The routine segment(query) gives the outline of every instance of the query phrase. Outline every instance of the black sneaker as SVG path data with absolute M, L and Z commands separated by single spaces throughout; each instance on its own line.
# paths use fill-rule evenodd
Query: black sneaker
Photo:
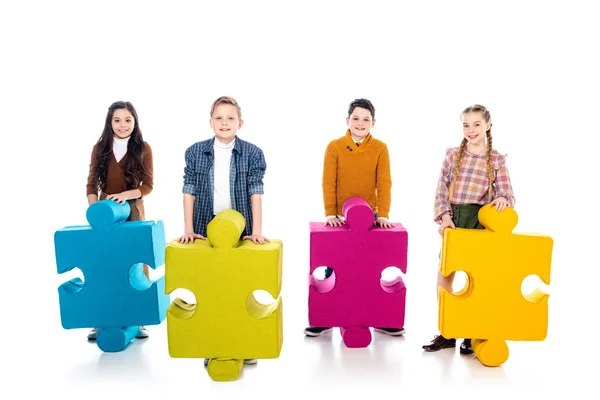
M 147 338 L 149 337 L 149 333 L 147 329 L 143 326 L 139 326 L 138 329 L 138 331 L 135 337 L 139 339 Z
M 87 339 L 91 341 L 95 341 L 97 339 L 97 335 L 99 331 L 99 328 L 93 328 L 89 333 L 87 336 Z
M 426 351 L 431 352 L 435 352 L 443 349 L 450 348 L 455 348 L 456 344 L 456 339 L 452 338 L 446 338 L 441 335 L 436 335 L 430 344 L 421 347 Z
M 400 336 L 404 334 L 406 329 L 402 328 L 373 328 L 374 331 L 392 336 Z
M 460 353 L 468 355 L 469 354 L 473 354 L 474 352 L 473 347 L 472 349 L 471 339 L 464 339 L 460 346 Z
M 331 332 L 333 328 L 331 327 L 308 327 L 304 330 L 304 334 L 311 337 L 317 337 L 329 332 Z

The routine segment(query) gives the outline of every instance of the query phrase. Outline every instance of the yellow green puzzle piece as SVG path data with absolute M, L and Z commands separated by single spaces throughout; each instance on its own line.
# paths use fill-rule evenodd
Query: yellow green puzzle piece
M 467 275 L 467 283 L 464 289 L 457 293 L 451 293 L 439 286 L 439 313 L 438 320 L 440 333 L 446 338 L 472 338 L 474 351 L 479 360 L 486 366 L 499 366 L 508 359 L 508 347 L 504 340 L 523 341 L 540 341 L 546 339 L 548 324 L 548 295 L 539 289 L 523 296 L 521 290 L 523 280 L 531 275 L 536 275 L 549 286 L 553 241 L 551 237 L 540 234 L 513 233 L 519 217 L 512 207 L 498 212 L 494 206 L 486 205 L 481 208 L 478 217 L 485 230 L 455 228 L 445 229 L 440 266 L 441 275 L 447 276 L 456 271 L 464 271 Z
M 255 244 L 251 241 L 240 240 L 245 224 L 245 218 L 236 210 L 227 210 L 217 214 L 207 227 L 207 239 L 188 244 L 181 244 L 176 239 L 167 245 L 165 263 L 165 292 L 170 293 L 179 288 L 188 289 L 195 295 L 196 304 L 189 304 L 177 297 L 167 310 L 167 327 L 169 355 L 174 358 L 210 358 L 208 372 L 213 380 L 228 381 L 238 379 L 244 359 L 266 359 L 279 357 L 283 341 L 281 288 L 282 278 L 282 258 L 283 244 L 279 239 L 263 244 Z M 257 290 L 266 290 L 277 300 L 268 305 L 259 303 L 252 293 Z

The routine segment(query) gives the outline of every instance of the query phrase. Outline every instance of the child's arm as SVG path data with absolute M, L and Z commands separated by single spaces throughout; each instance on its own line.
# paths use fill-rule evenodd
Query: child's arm
M 255 243 L 263 244 L 270 241 L 268 239 L 262 235 L 262 194 L 253 194 L 250 196 L 252 207 L 252 211 L 253 227 L 251 236 L 244 236 L 242 240 L 251 240 Z
M 446 215 L 450 218 L 450 223 L 452 218 L 452 211 L 449 198 L 449 189 L 451 182 L 451 172 L 453 156 L 453 150 L 449 148 L 446 151 L 446 155 L 443 162 L 438 181 L 435 195 L 434 214 L 434 221 L 439 224 L 445 222 L 442 217 Z
M 377 165 L 376 178 L 376 185 L 378 201 L 378 217 L 375 222 L 384 228 L 390 228 L 394 226 L 389 220 L 389 213 L 391 205 L 391 188 L 392 184 L 389 152 L 387 146 L 384 147 L 379 157 Z
M 184 219 L 184 234 L 179 239 L 179 243 L 193 243 L 195 239 L 205 239 L 203 236 L 194 232 L 194 209 L 197 190 L 197 173 L 195 168 L 196 162 L 196 157 L 193 146 L 186 150 L 185 155 L 185 161 L 186 165 L 184 169 L 183 199 Z
M 262 235 L 262 196 L 264 193 L 264 185 L 263 180 L 266 170 L 266 162 L 263 152 L 257 147 L 255 147 L 248 161 L 248 169 L 247 180 L 248 194 L 250 198 L 252 213 L 252 231 L 250 236 L 244 236 L 242 240 L 251 240 L 255 243 L 263 244 L 270 241 Z
M 205 239 L 202 235 L 194 233 L 193 221 L 193 217 L 195 200 L 195 196 L 184 192 L 183 198 L 184 220 L 184 229 L 185 233 L 179 239 L 179 243 L 193 243 L 195 239 L 199 239 L 203 240 Z
M 340 226 L 344 223 L 337 217 L 337 155 L 334 149 L 334 145 L 333 142 L 327 146 L 324 157 L 322 183 L 324 205 L 326 218 L 325 225 Z
M 88 202 L 88 206 L 98 201 L 98 193 L 97 188 L 94 181 L 94 167 L 96 159 L 97 151 L 97 145 L 94 145 L 91 156 L 89 167 L 89 171 L 87 180 L 86 191 Z
M 515 200 L 510 178 L 506 164 L 505 157 L 500 155 L 498 161 L 499 167 L 496 172 L 496 178 L 494 183 L 495 191 L 495 198 L 489 205 L 496 205 L 498 211 L 501 211 L 508 207 L 514 208 Z

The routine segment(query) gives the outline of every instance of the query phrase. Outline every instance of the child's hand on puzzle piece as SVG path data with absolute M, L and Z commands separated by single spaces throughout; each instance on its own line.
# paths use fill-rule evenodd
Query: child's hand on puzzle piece
M 443 237 L 444 233 L 444 230 L 447 228 L 455 229 L 456 228 L 449 214 L 445 214 L 442 219 L 442 223 L 440 225 L 438 229 L 439 234 Z
M 199 234 L 193 233 L 186 233 L 178 239 L 179 243 L 187 244 L 189 243 L 193 243 L 195 239 L 205 240 L 205 237 Z
M 508 206 L 508 202 L 507 198 L 503 197 L 499 197 L 490 203 L 490 206 L 496 205 L 496 207 L 498 211 L 502 211 Z
M 106 198 L 108 200 L 112 200 L 120 204 L 124 204 L 128 199 L 126 192 L 122 192 L 122 193 L 108 195 Z
M 255 243 L 258 243 L 263 244 L 270 241 L 268 239 L 260 234 L 253 234 L 250 236 L 245 236 L 244 235 L 243 240 L 251 240 Z
M 342 226 L 345 222 L 346 221 L 342 221 L 340 218 L 334 217 L 330 217 L 326 219 L 325 225 L 333 226 L 331 227 Z
M 378 218 L 375 222 L 374 220 L 374 224 L 377 224 L 383 228 L 391 228 L 395 226 L 388 220 L 384 218 Z

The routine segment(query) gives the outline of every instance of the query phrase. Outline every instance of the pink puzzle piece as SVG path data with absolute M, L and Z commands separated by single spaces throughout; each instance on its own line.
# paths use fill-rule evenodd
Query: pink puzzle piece
M 365 200 L 359 197 L 352 197 L 345 202 L 343 208 L 346 224 L 341 227 L 325 226 L 323 222 L 310 222 L 309 325 L 320 327 L 339 327 L 346 346 L 353 348 L 368 346 L 371 342 L 370 327 L 404 328 L 406 290 L 401 275 L 391 281 L 381 280 L 381 274 L 385 268 L 394 266 L 406 274 L 408 233 L 401 223 L 393 223 L 394 228 L 381 228 L 373 225 L 374 217 L 373 211 Z M 313 274 L 314 270 L 320 267 L 329 267 L 334 271 L 328 279 L 317 279 Z

